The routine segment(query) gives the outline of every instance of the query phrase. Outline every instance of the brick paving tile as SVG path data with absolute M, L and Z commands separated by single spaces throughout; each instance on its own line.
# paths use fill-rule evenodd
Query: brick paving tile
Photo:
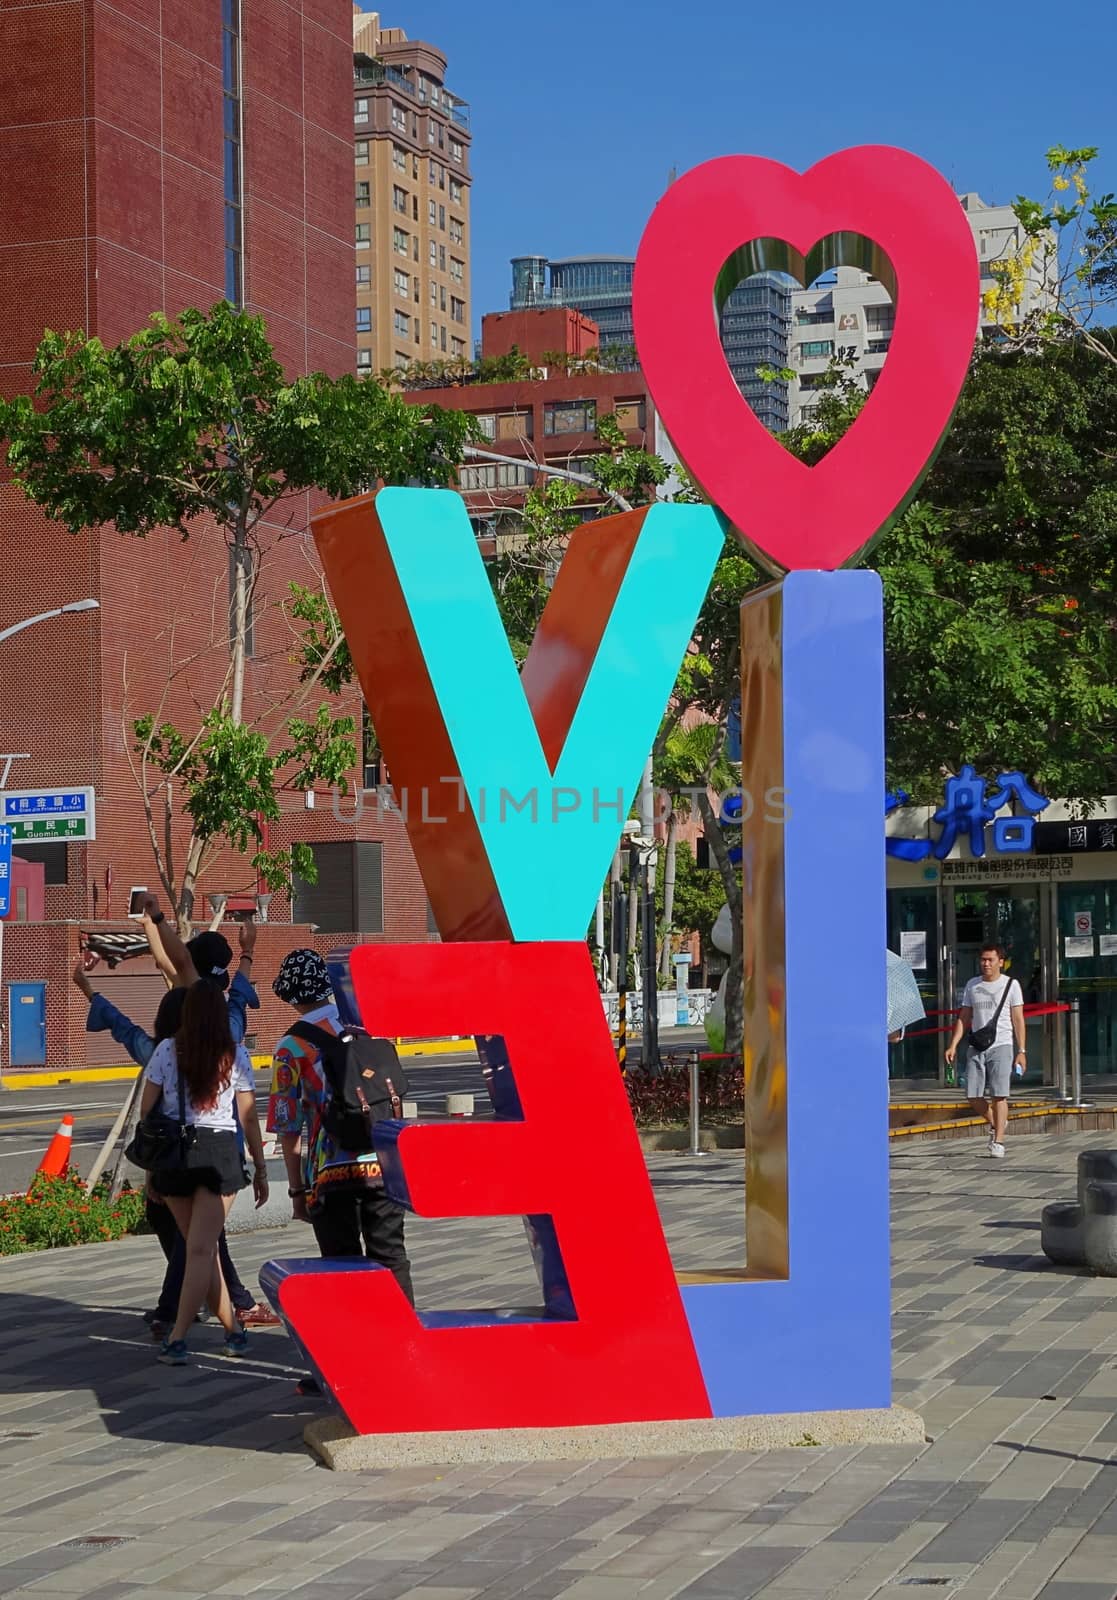
M 391 1469 L 349 1477 L 324 1473 L 301 1445 L 302 1426 L 322 1409 L 292 1391 L 301 1364 L 282 1330 L 260 1332 L 243 1367 L 220 1359 L 215 1329 L 198 1329 L 196 1366 L 182 1373 L 162 1370 L 139 1319 L 162 1263 L 153 1239 L 0 1261 L 0 1470 L 0 1593 L 54 1600 L 195 1600 L 217 1594 L 323 1600 L 597 1600 L 893 1600 L 922 1588 L 971 1600 L 1113 1600 L 1117 1589 L 1117 1302 L 1111 1282 L 1052 1268 L 1037 1254 L 1040 1206 L 1073 1191 L 1076 1152 L 1117 1143 L 1112 1134 L 1017 1139 L 1006 1163 L 988 1163 L 968 1140 L 909 1146 L 892 1154 L 897 1399 L 922 1409 L 931 1442 L 920 1448 L 807 1449 L 737 1455 L 723 1451 L 655 1459 Z M 423 1305 L 527 1303 L 531 1272 L 515 1221 L 413 1222 L 408 1231 Z M 741 1157 L 718 1152 L 699 1166 L 665 1154 L 648 1159 L 676 1266 L 738 1259 Z M 238 1239 L 236 1255 L 243 1276 L 292 1245 L 281 1232 Z M 90 1534 L 127 1539 L 115 1548 L 67 1543 Z

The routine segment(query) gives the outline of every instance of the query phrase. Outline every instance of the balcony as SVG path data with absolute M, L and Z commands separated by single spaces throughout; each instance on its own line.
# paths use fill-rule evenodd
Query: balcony
M 356 87 L 386 85 L 399 90 L 413 98 L 417 98 L 417 92 L 414 85 L 400 69 L 368 58 L 358 58 L 354 73 L 354 82 Z

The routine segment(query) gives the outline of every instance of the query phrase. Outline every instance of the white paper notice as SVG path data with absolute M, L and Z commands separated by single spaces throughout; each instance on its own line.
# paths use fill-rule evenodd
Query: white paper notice
M 1098 952 L 1099 956 L 1117 956 L 1117 934 L 1103 933 L 1098 936 L 1099 947 Z
M 927 966 L 927 933 L 920 931 L 900 931 L 900 954 L 913 970 L 925 970 Z
M 1094 942 L 1092 936 L 1085 937 L 1077 936 L 1067 936 L 1064 941 L 1064 954 L 1067 959 L 1086 958 L 1093 956 L 1094 952 Z

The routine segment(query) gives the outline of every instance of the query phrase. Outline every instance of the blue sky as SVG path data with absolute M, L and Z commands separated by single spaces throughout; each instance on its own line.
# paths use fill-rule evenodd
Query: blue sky
M 712 156 L 739 152 L 765 155 L 801 169 L 833 150 L 859 143 L 896 143 L 930 160 L 960 191 L 976 190 L 988 203 L 1047 193 L 1043 152 L 1052 144 L 1101 146 L 1097 186 L 1117 191 L 1117 100 L 1112 83 L 1117 17 L 1112 0 L 1080 0 L 1063 11 L 1029 0 L 1000 9 L 968 0 L 847 0 L 846 5 L 807 0 L 778 5 L 754 0 L 562 0 L 550 5 L 507 0 L 388 0 L 376 8 L 380 10 L 382 23 L 438 45 L 449 58 L 448 87 L 471 103 L 473 140 L 473 316 L 507 307 L 511 255 L 634 254 L 645 221 L 675 167 L 680 172 Z

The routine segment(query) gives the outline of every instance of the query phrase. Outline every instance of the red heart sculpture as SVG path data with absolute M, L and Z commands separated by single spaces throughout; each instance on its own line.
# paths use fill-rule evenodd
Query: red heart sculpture
M 838 152 L 801 174 L 765 158 L 730 155 L 695 167 L 668 189 L 645 228 L 635 267 L 633 303 L 636 342 L 648 385 L 674 447 L 705 493 L 729 518 L 754 556 L 772 571 L 840 567 L 865 550 L 910 497 L 946 431 L 967 371 L 980 319 L 980 275 L 974 240 L 964 212 L 948 184 L 928 163 L 898 148 L 867 146 Z M 882 279 L 896 306 L 895 332 L 880 377 L 856 423 L 819 464 L 809 468 L 787 452 L 756 418 L 731 375 L 718 335 L 718 306 L 743 275 L 774 266 L 807 283 L 835 265 L 856 265 Z

